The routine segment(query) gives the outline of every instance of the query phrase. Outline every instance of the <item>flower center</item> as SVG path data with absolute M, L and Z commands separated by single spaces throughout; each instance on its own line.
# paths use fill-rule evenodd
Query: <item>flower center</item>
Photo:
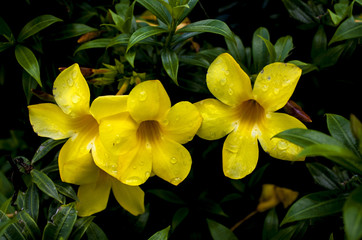
M 249 99 L 251 100 L 244 101 L 238 108 L 238 113 L 241 124 L 249 129 L 252 129 L 256 124 L 260 126 L 263 122 L 265 118 L 265 111 L 263 107 L 255 100 L 253 99 Z
M 137 137 L 139 140 L 140 141 L 145 141 L 146 145 L 146 147 L 152 147 L 149 145 L 157 141 L 161 138 L 161 128 L 158 122 L 153 120 L 148 120 L 140 123 L 140 124 L 137 131 Z

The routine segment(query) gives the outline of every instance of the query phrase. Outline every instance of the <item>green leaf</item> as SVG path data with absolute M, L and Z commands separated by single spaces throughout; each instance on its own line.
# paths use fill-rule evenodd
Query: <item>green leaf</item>
M 362 185 L 361 185 L 351 193 L 347 199 L 343 208 L 343 216 L 344 226 L 347 237 L 348 240 L 358 240 L 362 238 Z
M 41 15 L 28 22 L 22 29 L 19 34 L 17 39 L 19 43 L 20 42 L 21 42 L 37 33 L 42 30 L 53 24 L 57 22 L 64 21 L 60 19 L 51 15 Z
M 67 197 L 68 197 L 76 201 L 80 201 L 79 200 L 76 193 L 71 185 L 64 183 L 58 183 L 60 184 L 55 184 L 56 188 L 58 191 L 60 193 Z
M 38 83 L 41 87 L 42 85 L 40 77 L 40 70 L 38 62 L 35 56 L 31 50 L 26 47 L 22 45 L 18 44 L 15 48 L 15 55 L 18 62 Z
M 89 41 L 85 43 L 80 46 L 75 50 L 74 55 L 78 52 L 82 50 L 88 49 L 99 48 L 105 48 L 111 43 L 112 39 L 110 38 L 103 38 L 101 39 L 97 39 Z
M 132 48 L 131 50 L 130 48 L 130 50 L 126 52 L 125 57 L 126 59 L 130 64 L 134 69 L 134 62 L 136 55 L 137 51 L 136 50 Z
M 358 156 L 361 158 L 361 154 L 358 149 L 358 145 L 357 141 L 352 132 L 352 130 L 350 122 L 345 118 L 341 116 L 334 114 L 327 114 L 327 125 L 331 136 L 343 143 Z
M 13 44 L 9 42 L 0 42 L 0 53 L 13 46 Z
M 305 233 L 308 228 L 309 222 L 307 221 L 301 221 L 296 224 L 289 226 L 280 230 L 271 240 L 284 240 L 299 239 L 303 239 L 303 237 Z
M 67 140 L 61 139 L 63 140 L 58 140 L 48 139 L 45 141 L 39 146 L 32 159 L 31 162 L 32 165 L 42 158 L 48 153 L 55 147 L 60 144 L 64 143 Z
M 66 25 L 65 25 L 57 32 L 55 36 L 55 40 L 62 40 L 80 36 L 87 33 L 97 31 L 99 30 L 96 28 L 91 27 L 85 24 L 79 23 L 71 23 Z
M 148 240 L 167 240 L 168 238 L 168 236 L 171 226 L 169 226 L 157 232 L 151 236 Z
M 353 135 L 357 138 L 357 142 L 359 143 L 358 148 L 361 153 L 362 151 L 362 125 L 358 118 L 353 114 L 351 114 L 350 118 L 350 122 Z
M 73 230 L 71 234 L 70 239 L 75 240 L 80 240 L 85 233 L 95 217 L 96 216 L 88 216 L 90 217 L 86 217 L 80 218 L 75 222 Z
M 258 37 L 259 37 L 263 40 L 265 45 L 267 48 L 269 55 L 269 61 L 270 63 L 275 61 L 276 57 L 276 52 L 274 47 L 272 43 L 267 39 L 263 38 L 263 37 L 258 35 Z
M 260 27 L 254 32 L 252 40 L 252 56 L 254 64 L 254 66 L 253 71 L 256 73 L 261 71 L 263 67 L 267 65 L 270 61 L 268 49 L 263 39 L 269 40 L 270 39 L 268 30 L 266 28 Z
M 245 48 L 241 39 L 237 35 L 233 34 L 234 41 L 233 39 L 233 41 L 228 39 L 228 38 L 225 39 L 228 49 L 230 53 L 243 69 L 244 71 L 247 70 L 244 65 L 246 62 L 246 57 Z
M 167 32 L 168 30 L 163 28 L 150 26 L 145 26 L 147 27 L 143 27 L 136 30 L 131 36 L 128 43 L 127 51 L 133 46 L 143 40 L 152 36 Z
M 186 203 L 181 199 L 180 199 L 178 195 L 171 191 L 160 189 L 151 189 L 147 191 L 150 193 L 151 193 L 164 200 L 171 203 L 180 204 L 182 205 Z
M 189 24 L 182 28 L 177 31 L 176 33 L 192 32 L 206 33 L 212 33 L 221 35 L 228 39 L 232 41 L 234 41 L 234 35 L 226 23 L 216 19 L 206 19 Z
M 207 219 L 207 223 L 213 240 L 236 240 L 238 239 L 230 229 L 219 223 L 210 219 Z
M 282 62 L 290 55 L 290 52 L 293 48 L 293 41 L 291 36 L 287 36 L 279 38 L 274 46 L 276 55 L 276 57 L 275 61 Z
M 338 60 L 345 49 L 346 47 L 345 43 L 334 47 L 330 48 L 326 51 L 320 54 L 314 59 L 313 58 L 313 63 L 321 68 L 325 68 L 330 67 L 336 64 Z
M 177 78 L 179 63 L 178 57 L 176 53 L 174 51 L 167 49 L 163 49 L 161 52 L 161 58 L 163 67 L 166 71 L 169 76 L 174 82 L 177 86 L 178 85 Z
M 282 0 L 286 8 L 291 16 L 297 20 L 303 23 L 310 24 L 315 22 L 316 20 L 315 14 L 313 12 L 310 6 L 301 0 Z
M 273 236 L 278 232 L 279 226 L 279 221 L 278 216 L 276 212 L 275 208 L 273 208 L 269 210 L 265 218 L 263 228 L 262 234 L 262 238 L 263 240 L 267 240 L 272 239 Z
M 0 15 L 0 35 L 4 35 L 8 38 L 11 38 L 12 34 L 11 30 L 8 25 L 2 17 Z
M 32 183 L 27 190 L 24 197 L 24 208 L 27 213 L 35 220 L 33 221 L 37 221 L 39 213 L 39 197 L 38 190 L 35 185 L 36 184 Z
M 351 17 L 345 20 L 337 29 L 329 43 L 329 45 L 335 42 L 341 41 L 349 39 L 358 38 L 362 37 L 362 23 L 360 22 L 355 21 L 354 17 L 352 15 Z
M 323 25 L 320 25 L 316 33 L 313 38 L 312 45 L 311 53 L 311 57 L 314 58 L 327 50 L 327 38 Z
M 332 191 L 324 191 L 322 192 L 312 193 L 305 196 L 300 199 L 293 204 L 288 211 L 286 215 L 282 221 L 281 225 L 292 222 L 297 221 L 319 217 L 324 217 L 335 214 L 341 212 L 343 206 L 345 202 L 345 196 L 340 196 L 336 195 L 336 192 Z
M 188 7 L 186 7 L 183 9 L 183 13 L 182 14 L 177 20 L 177 25 L 179 25 L 189 14 L 191 12 L 198 2 L 198 0 L 189 0 L 187 4 Z
M 88 240 L 108 240 L 108 239 L 106 235 L 103 231 L 98 225 L 93 222 L 91 222 L 86 231 L 86 233 Z
M 321 186 L 327 189 L 332 190 L 342 190 L 342 187 L 339 180 L 340 180 L 338 176 L 331 170 L 325 166 L 319 163 L 315 162 L 316 163 L 306 163 L 306 165 L 315 182 Z
M 70 204 L 59 207 L 56 213 L 52 216 L 51 221 L 47 223 L 44 229 L 42 239 L 45 240 L 50 240 L 67 239 L 70 235 L 77 218 L 77 211 L 75 210 L 74 203 L 70 203 Z
M 167 9 L 163 4 L 156 0 L 138 0 L 136 1 L 145 7 L 145 8 L 155 15 L 158 19 L 164 23 L 169 26 L 171 23 L 172 19 L 170 13 Z
M 31 175 L 33 179 L 33 181 L 37 186 L 40 190 L 49 196 L 59 201 L 60 202 L 62 202 L 59 195 L 54 183 L 53 182 L 46 174 L 42 172 L 35 169 L 34 169 L 32 170 L 31 171 Z
M 9 226 L 13 225 L 12 224 L 17 222 L 17 217 L 15 217 L 11 219 L 8 218 L 4 212 L 0 210 L 0 236 L 6 236 L 6 232 Z
M 129 34 L 120 34 L 118 35 L 112 39 L 112 40 L 107 47 L 107 48 L 110 47 L 117 45 L 124 45 L 126 46 L 128 44 L 129 40 Z
M 26 236 L 26 239 L 31 239 L 36 240 L 40 239 L 41 233 L 39 228 L 37 225 L 36 221 L 25 211 L 20 211 L 18 215 L 18 219 L 19 219 L 17 224 L 21 230 L 23 235 Z
M 289 61 L 287 62 L 292 63 L 294 64 L 300 68 L 302 69 L 302 73 L 305 74 L 315 70 L 318 70 L 318 67 L 312 64 L 303 62 L 298 60 L 291 60 L 293 61 Z
M 173 232 L 178 225 L 186 218 L 189 213 L 189 209 L 187 207 L 183 207 L 179 209 L 178 209 L 174 215 L 172 219 L 172 225 L 171 223 L 172 229 L 171 227 L 172 231 Z
M 23 71 L 22 78 L 22 82 L 23 88 L 25 95 L 25 96 L 27 100 L 27 104 L 29 104 L 32 96 L 33 95 L 31 90 L 36 88 L 38 84 L 34 78 L 29 75 L 26 71 Z

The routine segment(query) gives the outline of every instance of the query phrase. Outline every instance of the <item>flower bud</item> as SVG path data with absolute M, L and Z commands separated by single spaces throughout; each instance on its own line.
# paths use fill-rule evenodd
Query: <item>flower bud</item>
M 54 96 L 45 92 L 41 90 L 33 89 L 31 89 L 32 94 L 34 95 L 40 99 L 47 102 L 52 102 L 56 103 L 55 102 Z
M 77 43 L 83 43 L 91 40 L 96 38 L 100 36 L 100 34 L 104 31 L 92 31 L 94 32 L 89 32 L 85 34 L 82 35 L 77 41 Z
M 300 106 L 293 101 L 291 100 L 290 99 L 284 107 L 284 110 L 290 115 L 298 119 L 303 122 L 312 122 L 311 118 L 304 112 Z

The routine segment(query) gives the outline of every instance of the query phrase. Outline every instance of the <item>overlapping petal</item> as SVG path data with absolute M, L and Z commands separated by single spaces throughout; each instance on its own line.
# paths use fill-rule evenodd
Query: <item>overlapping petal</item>
M 59 107 L 54 104 L 48 103 L 39 104 L 33 105 L 28 106 L 29 112 L 29 116 L 31 124 L 34 130 L 39 136 L 51 138 L 56 140 L 61 139 L 67 138 L 73 135 L 75 131 L 74 132 L 74 127 L 72 123 L 72 118 L 65 114 Z
M 282 113 L 270 113 L 268 119 L 267 117 L 263 125 L 260 130 L 261 134 L 258 138 L 261 145 L 265 152 L 267 152 L 273 157 L 284 160 L 294 160 L 292 161 L 300 160 L 304 160 L 304 158 L 297 158 L 298 153 L 301 151 L 301 147 L 298 146 L 288 141 L 282 139 L 276 138 L 271 138 L 278 133 L 288 129 L 295 128 L 306 128 L 305 125 L 295 118 L 286 114 Z
M 164 134 L 170 139 L 182 144 L 186 143 L 192 140 L 194 136 L 199 128 L 202 121 L 201 115 L 198 110 L 194 105 L 189 102 L 179 102 L 172 107 L 167 114 L 166 118 L 160 121 L 161 124 L 164 130 Z
M 173 185 L 177 185 L 185 179 L 190 171 L 192 162 L 190 154 L 186 148 L 180 144 L 171 140 L 165 139 L 160 141 L 157 145 L 153 150 L 153 171 L 156 175 L 165 180 L 173 184 Z
M 83 217 L 88 216 L 101 211 L 106 208 L 110 192 L 112 185 L 112 180 L 110 176 L 102 171 L 98 170 L 99 172 L 98 177 L 93 177 L 97 180 L 94 183 L 82 185 L 78 188 L 78 192 L 77 197 L 78 195 L 79 201 L 76 207 L 79 216 Z
M 271 111 L 272 112 L 278 110 L 284 106 L 292 95 L 300 77 L 302 72 L 300 68 L 293 64 L 287 63 L 282 63 L 278 62 L 267 65 L 258 75 L 254 85 L 253 92 L 254 98 L 258 103 L 262 105 L 267 112 Z
M 200 112 L 203 119 L 201 126 L 198 131 L 197 135 L 204 139 L 209 140 L 213 140 L 221 138 L 225 136 L 229 133 L 235 128 L 237 119 L 235 112 L 234 113 L 235 109 L 215 99 L 205 99 L 194 104 Z
M 53 89 L 53 94 L 56 102 L 61 109 L 62 109 L 64 113 L 69 115 L 73 117 L 84 115 L 89 113 L 89 108 L 90 94 L 88 85 L 81 72 L 78 64 L 74 64 L 60 73 L 54 82 Z
M 128 186 L 113 178 L 112 181 L 112 191 L 116 199 L 121 206 L 129 212 L 134 215 L 138 215 L 143 213 L 145 212 L 144 201 L 144 195 L 145 195 L 141 188 L 137 186 Z
M 87 184 L 91 183 L 95 181 L 99 170 L 95 164 L 92 157 L 91 150 L 93 146 L 94 140 L 97 135 L 97 125 L 92 125 L 86 130 L 80 132 L 76 135 L 68 140 L 63 146 L 60 152 L 58 161 L 60 174 L 62 181 L 74 184 L 80 185 Z
M 170 100 L 162 84 L 157 80 L 149 80 L 135 86 L 132 90 L 129 95 L 127 104 L 128 110 L 133 119 L 138 122 L 149 120 L 156 120 L 160 119 L 164 116 L 171 106 Z
M 235 106 L 239 104 L 243 101 L 252 98 L 251 92 L 252 92 L 251 84 L 250 79 L 246 73 L 242 70 L 238 63 L 234 60 L 232 56 L 227 53 L 225 53 L 218 56 L 211 64 L 208 70 L 206 77 L 207 85 L 211 93 L 218 99 L 225 104 L 231 106 Z
M 225 140 L 222 153 L 223 157 L 223 169 L 225 176 L 234 179 L 239 179 L 244 177 L 251 173 L 255 168 L 257 164 L 259 151 L 257 141 L 257 136 L 252 134 L 252 129 L 243 127 L 239 125 L 238 129 L 229 134 Z
M 90 108 L 90 112 L 93 116 L 98 122 L 99 124 L 101 119 L 110 116 L 123 112 L 127 111 L 127 102 L 128 96 L 126 95 L 114 95 L 110 96 L 101 96 L 96 98 L 92 103 Z

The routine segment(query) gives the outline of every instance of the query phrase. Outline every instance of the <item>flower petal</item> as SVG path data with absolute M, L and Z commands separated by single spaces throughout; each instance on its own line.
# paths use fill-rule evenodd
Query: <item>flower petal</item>
M 99 173 L 98 177 L 94 183 L 82 185 L 78 188 L 78 194 L 79 202 L 77 202 L 76 208 L 78 212 L 78 215 L 82 217 L 89 216 L 93 214 L 101 211 L 105 209 L 107 205 L 108 200 L 112 184 L 111 177 L 98 169 Z
M 134 120 L 138 122 L 149 120 L 157 120 L 164 116 L 171 106 L 171 103 L 166 91 L 160 81 L 156 80 L 149 80 L 139 84 L 133 88 L 129 95 L 127 104 L 129 112 Z
M 112 190 L 115 197 L 119 204 L 125 209 L 132 214 L 136 216 L 145 212 L 144 201 L 144 197 L 145 195 L 143 191 L 140 187 L 136 186 L 128 186 L 113 178 L 112 181 Z
M 296 86 L 300 77 L 302 72 L 300 68 L 293 64 L 287 63 L 282 63 L 278 62 L 267 65 L 258 75 L 254 85 L 253 94 L 256 101 L 263 106 L 266 111 L 273 112 L 285 106 L 287 102 L 293 93 Z
M 206 99 L 201 101 L 194 104 L 200 112 L 203 119 L 201 126 L 196 134 L 200 137 L 207 140 L 215 140 L 221 138 L 225 136 L 229 133 L 235 128 L 237 119 L 233 108 L 215 99 Z
M 223 156 L 223 169 L 225 176 L 234 179 L 240 179 L 246 176 L 252 172 L 255 168 L 257 164 L 259 151 L 258 149 L 257 138 L 252 133 L 252 129 L 248 129 L 243 127 L 239 125 L 238 129 L 229 134 L 224 143 L 222 154 Z
M 90 112 L 99 123 L 100 119 L 123 112 L 127 111 L 127 102 L 128 96 L 126 95 L 115 95 L 111 96 L 101 96 L 96 98 L 92 103 L 90 108 Z
M 172 107 L 168 113 L 165 119 L 160 122 L 164 130 L 164 133 L 166 137 L 175 141 L 182 144 L 186 143 L 192 140 L 195 135 L 201 124 L 202 120 L 201 116 L 198 110 L 194 105 L 189 102 L 179 102 Z
M 28 106 L 29 112 L 29 116 L 31 124 L 34 130 L 39 136 L 51 138 L 56 140 L 61 139 L 67 138 L 73 135 L 75 131 L 74 132 L 74 127 L 72 124 L 72 118 L 65 114 L 57 105 L 49 103 L 43 103 L 41 104 L 32 105 Z
M 101 123 L 99 126 L 99 133 L 100 139 L 104 147 L 109 151 L 116 155 L 128 150 L 133 147 L 137 144 L 137 137 L 136 137 L 138 125 L 131 117 L 128 112 L 123 112 L 125 113 L 120 113 L 109 117 L 103 118 Z
M 166 139 L 164 139 L 158 143 L 157 147 L 153 148 L 153 172 L 158 176 L 174 185 L 178 185 L 180 183 L 186 178 L 190 171 L 192 162 L 190 154 L 186 148 L 180 144 L 176 142 Z
M 60 152 L 58 162 L 59 160 L 59 168 L 60 174 L 62 181 L 69 183 L 80 185 L 92 183 L 96 180 L 99 169 L 95 164 L 92 157 L 91 152 L 93 145 L 94 139 L 97 135 L 97 126 L 93 126 L 93 128 L 90 128 L 86 131 L 79 132 L 76 136 L 69 139 L 63 146 Z
M 55 100 L 64 113 L 74 117 L 75 116 L 80 116 L 89 113 L 89 106 L 90 94 L 88 85 L 80 70 L 78 64 L 74 64 L 60 73 L 54 82 L 53 93 Z
M 231 106 L 235 106 L 248 99 L 252 98 L 252 94 L 251 82 L 249 77 L 241 68 L 231 55 L 225 53 L 218 56 L 211 64 L 208 70 L 206 77 L 207 85 L 211 93 L 218 99 L 225 104 Z
M 272 157 L 284 160 L 290 160 L 295 161 L 300 160 L 304 160 L 304 158 L 297 158 L 297 156 L 302 149 L 302 148 L 286 140 L 278 138 L 271 138 L 275 135 L 285 130 L 293 128 L 306 128 L 305 125 L 295 118 L 286 114 L 282 113 L 271 113 L 269 117 L 267 117 L 264 126 L 260 130 L 261 134 L 258 138 L 261 145 L 265 152 L 268 152 Z

